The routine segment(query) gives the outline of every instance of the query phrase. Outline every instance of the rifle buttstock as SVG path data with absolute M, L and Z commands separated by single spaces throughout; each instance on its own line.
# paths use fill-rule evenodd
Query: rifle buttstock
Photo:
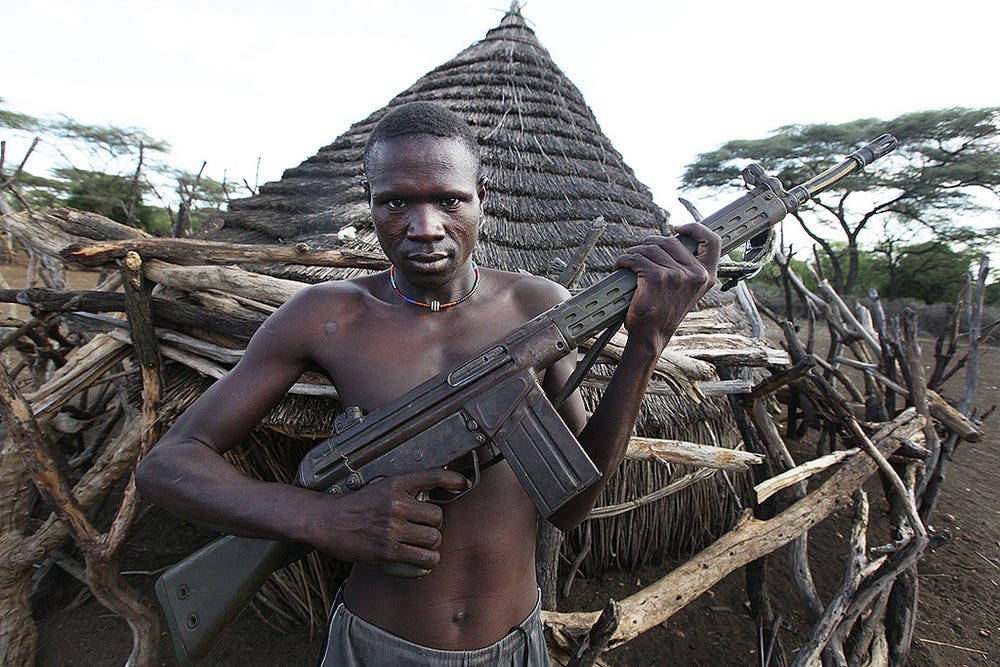
M 271 573 L 306 554 L 311 548 L 306 545 L 265 539 L 226 536 L 212 542 L 166 571 L 156 582 L 155 590 L 169 627 L 178 661 L 184 666 L 205 655 L 212 645 L 216 636 L 240 614 Z

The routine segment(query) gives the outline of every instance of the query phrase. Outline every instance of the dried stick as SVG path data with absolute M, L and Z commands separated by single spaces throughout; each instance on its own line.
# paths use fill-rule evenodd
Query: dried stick
M 568 663 L 567 667 L 591 667 L 595 665 L 600 655 L 606 648 L 614 633 L 618 628 L 620 616 L 619 606 L 614 600 L 610 600 L 598 619 L 579 645 L 573 657 Z
M 819 621 L 815 623 L 807 640 L 798 652 L 791 667 L 802 667 L 816 663 L 846 613 L 850 602 L 861 580 L 867 561 L 867 542 L 866 535 L 869 518 L 869 505 L 867 496 L 861 488 L 854 492 L 855 511 L 850 540 L 850 553 L 846 572 L 840 588 L 824 611 Z M 839 665 L 847 663 L 841 643 L 837 642 L 832 651 L 836 663 Z
M 117 567 L 117 552 L 106 548 L 101 535 L 91 523 L 59 470 L 48 445 L 27 403 L 13 383 L 4 366 L 0 363 L 0 412 L 29 470 L 36 487 L 65 525 L 83 552 L 87 567 L 87 577 L 95 597 L 107 608 L 125 618 L 133 633 L 133 647 L 128 664 L 142 667 L 155 665 L 159 638 L 159 620 L 153 612 L 138 601 L 135 593 L 122 579 Z
M 924 416 L 927 421 L 924 431 L 926 446 L 931 452 L 926 462 L 928 471 L 933 471 L 936 467 L 941 448 L 939 437 L 932 421 L 928 401 L 928 394 L 918 337 L 917 315 L 912 309 L 906 308 L 903 314 L 903 336 L 905 344 L 905 356 L 899 359 L 908 368 L 911 381 L 911 401 L 919 413 Z M 916 495 L 922 497 L 924 488 L 929 479 L 929 474 L 925 474 L 918 484 Z
M 143 282 L 141 257 L 136 253 L 132 252 L 127 255 L 123 264 L 123 285 L 125 289 L 126 308 L 133 346 L 141 371 L 143 401 L 141 415 L 142 436 L 139 451 L 133 463 L 133 470 L 159 438 L 158 417 L 162 387 L 162 365 L 158 354 L 156 340 L 153 330 L 150 300 L 150 286 Z M 127 484 L 116 515 L 105 537 L 108 549 L 117 551 L 130 531 L 139 507 L 134 472 Z
M 839 450 L 830 454 L 817 458 L 785 471 L 758 484 L 754 488 L 757 498 L 757 502 L 761 503 L 779 491 L 839 464 L 843 460 L 857 454 L 860 450 L 856 448 L 845 450 Z
M 770 520 L 762 521 L 746 516 L 730 531 L 660 580 L 620 602 L 620 623 L 608 645 L 611 649 L 664 621 L 735 569 L 779 548 L 813 526 L 842 504 L 846 495 L 853 493 L 877 468 L 869 457 L 853 457 L 842 464 L 841 468 L 814 491 Z M 923 418 L 908 409 L 883 426 L 874 437 L 883 456 L 891 454 L 898 446 L 899 439 L 914 437 L 923 425 Z M 544 623 L 551 630 L 564 636 L 583 636 L 600 616 L 600 612 L 575 612 L 571 613 L 543 612 Z
M 989 267 L 988 256 L 982 255 L 975 287 L 975 292 L 972 298 L 972 314 L 969 325 L 969 341 L 968 362 L 966 366 L 966 380 L 962 399 L 959 404 L 959 410 L 963 416 L 968 414 L 976 390 L 978 378 L 980 331 L 985 293 L 985 284 Z M 957 432 L 953 430 L 953 434 L 944 441 L 936 467 L 928 469 L 927 480 L 921 500 L 920 515 L 925 521 L 929 520 L 933 513 L 958 440 Z
M 743 471 L 749 470 L 750 465 L 759 464 L 764 460 L 764 456 L 750 452 L 681 441 L 633 436 L 628 443 L 626 457 L 635 460 L 654 460 L 671 463 Z
M 585 266 L 586 261 L 596 245 L 606 227 L 605 219 L 599 216 L 591 222 L 591 227 L 578 247 L 570 261 L 557 278 L 556 282 L 568 288 L 572 287 L 577 281 Z

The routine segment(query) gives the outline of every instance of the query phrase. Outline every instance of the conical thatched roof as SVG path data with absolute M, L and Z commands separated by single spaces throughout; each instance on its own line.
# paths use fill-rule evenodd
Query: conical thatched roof
M 262 187 L 259 195 L 233 203 L 217 239 L 244 242 L 303 241 L 318 245 L 337 245 L 336 230 L 350 225 L 359 230 L 359 243 L 375 244 L 362 187 L 361 155 L 369 132 L 381 117 L 395 106 L 417 100 L 438 102 L 463 116 L 477 133 L 490 183 L 477 258 L 485 266 L 540 273 L 553 257 L 566 257 L 580 244 L 593 218 L 603 214 L 608 224 L 580 282 L 585 285 L 609 271 L 622 249 L 661 229 L 667 217 L 603 133 L 580 92 L 553 61 L 515 6 L 488 35 L 429 73 L 297 167 L 287 170 L 281 180 Z M 313 282 L 344 275 L 331 268 L 275 266 L 264 269 L 271 274 Z

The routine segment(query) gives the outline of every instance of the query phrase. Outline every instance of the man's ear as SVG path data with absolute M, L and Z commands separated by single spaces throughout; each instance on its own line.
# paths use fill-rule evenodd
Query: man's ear
M 370 185 L 367 179 L 362 179 L 361 184 L 363 188 L 367 202 L 370 204 L 371 202 L 371 190 Z
M 477 192 L 480 202 L 481 209 L 485 201 L 487 193 L 488 188 L 487 188 L 489 179 L 487 175 L 483 174 L 479 178 L 477 182 Z

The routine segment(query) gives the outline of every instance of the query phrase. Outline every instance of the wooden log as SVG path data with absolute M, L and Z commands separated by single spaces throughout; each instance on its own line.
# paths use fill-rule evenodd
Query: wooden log
M 216 312 L 225 314 L 229 316 L 247 320 L 259 320 L 262 314 L 259 310 L 252 310 L 244 307 L 238 299 L 234 296 L 218 290 L 200 290 L 187 293 L 187 297 L 199 305 Z
M 358 268 L 377 270 L 388 268 L 390 263 L 384 254 L 356 249 L 321 249 L 312 247 L 305 243 L 290 245 L 236 244 L 186 238 L 146 238 L 72 244 L 64 248 L 60 254 L 67 260 L 87 266 L 98 266 L 122 257 L 132 250 L 147 259 L 159 259 L 181 264 L 222 264 L 265 263 Z
M 743 379 L 695 382 L 695 388 L 705 397 L 722 396 L 733 394 L 748 394 L 753 388 L 751 379 Z
M 279 305 L 286 301 L 299 290 L 309 286 L 309 283 L 277 278 L 234 267 L 200 265 L 194 266 L 181 266 L 158 260 L 150 260 L 144 264 L 145 277 L 160 284 L 188 291 L 211 289 L 217 289 L 245 297 Z
M 912 404 L 921 415 L 925 416 L 927 422 L 924 429 L 926 447 L 930 452 L 926 462 L 928 473 L 924 475 L 918 488 L 917 495 L 922 495 L 924 485 L 929 479 L 930 472 L 936 468 L 941 446 L 939 437 L 930 414 L 927 390 L 920 346 L 918 340 L 919 334 L 916 311 L 906 307 L 903 314 L 902 330 L 905 346 L 905 354 L 901 356 L 900 362 L 908 368 L 911 379 L 910 386 Z
M 759 504 L 779 491 L 792 485 L 800 482 L 841 462 L 845 459 L 855 455 L 860 451 L 857 447 L 847 450 L 839 450 L 828 455 L 822 456 L 785 471 L 758 484 L 754 488 Z
M 964 418 L 968 414 L 977 386 L 978 380 L 980 333 L 982 324 L 982 313 L 985 296 L 985 283 L 988 275 L 989 265 L 988 256 L 983 255 L 980 261 L 979 270 L 972 299 L 972 306 L 969 327 L 969 340 L 968 363 L 966 367 L 966 379 L 962 398 L 956 412 Z M 961 433 L 952 428 L 953 434 L 944 441 L 937 466 L 927 474 L 927 481 L 921 502 L 920 513 L 925 521 L 930 519 L 934 509 L 957 443 L 957 436 L 961 437 Z M 936 398 L 949 407 L 935 392 L 928 391 L 931 414 L 935 414 Z
M 763 463 L 765 456 L 741 450 L 717 447 L 675 440 L 650 438 L 634 436 L 629 441 L 626 453 L 626 458 L 637 460 L 657 461 L 712 468 L 745 471 L 750 470 L 748 466 Z
M 964 414 L 950 404 L 935 390 L 927 388 L 925 393 L 930 413 L 938 423 L 942 424 L 966 442 L 980 442 L 983 436 L 982 429 Z M 904 398 L 910 398 L 909 390 L 874 370 L 866 369 L 865 372 L 873 377 L 887 389 Z M 844 358 L 838 361 L 846 361 Z
M 768 412 L 764 394 L 759 389 L 755 389 L 751 396 L 748 414 L 754 425 L 766 450 L 771 469 L 775 471 L 792 469 L 796 467 L 795 462 L 780 436 L 777 428 Z M 808 535 L 805 531 L 796 537 L 789 551 L 789 556 L 794 582 L 802 600 L 809 621 L 814 622 L 822 612 L 822 605 L 812 576 L 808 553 Z M 791 377 L 794 369 L 808 366 L 817 359 L 814 355 L 807 355 L 795 335 L 794 328 L 790 322 L 784 322 L 783 327 L 790 355 L 796 362 L 796 367 L 772 379 L 772 384 L 783 374 L 786 380 Z M 806 494 L 806 486 L 803 481 L 790 485 L 787 494 L 792 501 L 800 501 Z M 815 374 L 801 376 L 807 379 Z
M 717 379 L 714 368 L 710 363 L 693 358 L 682 352 L 671 350 L 669 344 L 657 361 L 656 372 L 666 376 L 683 378 L 692 381 Z M 628 339 L 626 331 L 620 330 L 611 339 L 603 351 L 604 355 L 615 360 L 620 360 Z M 582 346 L 589 348 L 590 340 Z
M 745 514 L 733 529 L 664 577 L 638 592 L 620 601 L 620 624 L 609 643 L 609 648 L 614 648 L 667 619 L 735 569 L 783 546 L 822 520 L 834 510 L 844 505 L 850 494 L 875 472 L 876 464 L 868 457 L 856 456 L 842 463 L 841 467 L 821 486 L 771 519 L 762 521 Z M 890 455 L 898 446 L 899 438 L 912 438 L 923 426 L 924 420 L 909 408 L 884 426 L 873 438 L 883 456 Z M 567 636 L 580 637 L 587 633 L 600 616 L 600 612 L 579 612 L 563 613 L 542 611 L 543 621 L 550 630 Z
M 178 348 L 220 363 L 235 365 L 242 357 L 245 350 L 241 348 L 224 347 L 168 329 L 155 327 L 154 332 L 158 340 L 162 340 Z M 79 313 L 72 316 L 79 326 L 88 330 L 95 330 L 107 333 L 116 329 L 128 330 L 128 323 L 122 319 L 100 314 Z
M 31 403 L 33 413 L 36 418 L 48 416 L 73 397 L 94 383 L 97 379 L 127 356 L 128 352 L 126 347 L 106 336 L 97 336 L 89 342 L 71 352 L 65 365 L 56 370 L 48 380 L 35 391 L 25 394 L 25 398 Z
M 162 325 L 179 326 L 216 333 L 244 342 L 250 338 L 266 317 L 260 315 L 254 320 L 240 318 L 193 305 L 158 297 L 151 297 L 151 304 L 154 321 Z M 34 310 L 44 312 L 125 312 L 125 294 L 93 291 L 62 292 L 39 288 L 27 290 L 0 290 L 0 301 L 13 301 L 27 305 Z
M 930 415 L 936 420 L 944 425 L 964 441 L 971 442 L 980 442 L 983 437 L 982 429 L 964 414 L 950 404 L 936 391 L 928 389 L 926 393 Z
M 862 324 L 836 291 L 833 288 L 828 281 L 824 280 L 819 282 L 819 288 L 831 301 L 836 306 L 845 322 L 851 326 L 855 334 L 862 338 L 876 357 L 880 356 L 881 350 L 879 343 L 875 339 L 873 333 Z
M 687 474 L 671 482 L 665 486 L 641 497 L 623 503 L 593 508 L 588 515 L 587 519 L 602 519 L 623 514 L 678 492 L 704 479 L 711 477 L 716 473 L 718 469 L 706 468 Z
M 171 346 L 160 343 L 159 350 L 164 357 L 178 362 L 208 377 L 219 379 L 230 371 L 200 356 L 177 349 Z M 330 385 L 294 383 L 287 393 L 294 394 L 338 398 L 336 388 Z M 131 340 L 128 334 L 119 330 L 113 330 L 107 334 L 119 342 L 131 344 Z
M 781 367 L 792 365 L 787 352 L 771 347 L 766 341 L 735 334 L 694 334 L 690 335 L 673 335 L 666 349 L 716 364 L 739 366 L 758 366 Z
M 869 505 L 867 496 L 860 487 L 854 494 L 855 510 L 850 540 L 850 553 L 845 575 L 840 589 L 825 609 L 821 619 L 814 626 L 805 644 L 800 648 L 792 667 L 806 667 L 820 664 L 820 655 L 824 650 L 847 611 L 849 604 L 861 581 L 867 562 L 867 532 L 869 517 Z M 846 664 L 842 643 L 836 640 L 834 650 L 837 664 Z
M 566 667 L 591 667 L 596 664 L 600 655 L 606 648 L 609 641 L 618 627 L 620 615 L 618 605 L 614 600 L 610 600 L 594 625 L 581 642 L 572 658 L 568 663 Z
M 0 228 L 12 234 L 23 244 L 31 250 L 47 254 L 53 257 L 59 257 L 62 249 L 70 245 L 84 241 L 81 237 L 67 233 L 47 221 L 43 214 L 30 211 L 21 211 L 0 216 Z
M 21 563 L 24 540 L 19 537 L 31 531 L 29 524 L 32 506 L 37 497 L 32 486 L 29 471 L 18 455 L 16 442 L 7 433 L 0 444 L 0 499 L 0 582 L 0 665 L 36 665 L 37 631 L 32 614 L 31 604 L 33 563 Z
M 157 239 L 154 236 L 138 228 L 118 222 L 96 213 L 64 207 L 34 212 L 30 217 L 31 222 L 37 227 L 52 226 L 69 235 L 87 240 L 103 241 L 133 239 Z
M 125 257 L 122 268 L 128 321 L 133 346 L 140 368 L 142 384 L 141 439 L 140 446 L 133 464 L 133 470 L 160 438 L 159 417 L 161 393 L 164 385 L 162 364 L 153 327 L 150 299 L 151 286 L 142 279 L 142 260 L 138 253 L 130 251 Z M 126 538 L 133 524 L 139 508 L 139 502 L 134 473 L 129 478 L 116 514 L 106 535 L 104 548 L 116 553 Z

